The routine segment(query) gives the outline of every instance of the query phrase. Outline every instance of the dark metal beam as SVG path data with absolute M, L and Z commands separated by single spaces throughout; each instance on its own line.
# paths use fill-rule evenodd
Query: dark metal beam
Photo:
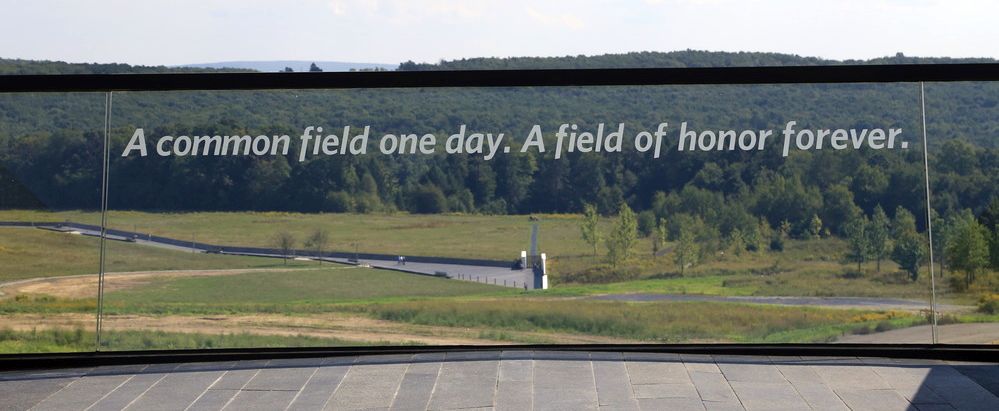
M 117 91 L 229 90 L 393 88 L 601 86 L 652 85 L 843 83 L 932 82 L 971 81 L 999 81 L 999 63 L 974 63 L 968 64 L 855 65 L 756 67 L 596 69 L 492 70 L 447 71 L 324 72 L 310 73 L 189 73 L 36 75 L 0 75 L 0 92 L 92 92 Z

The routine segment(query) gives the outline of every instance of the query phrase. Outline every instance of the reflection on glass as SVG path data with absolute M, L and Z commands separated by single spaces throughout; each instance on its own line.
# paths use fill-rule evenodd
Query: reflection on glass
M 98 283 L 97 279 L 99 234 L 95 235 L 93 229 L 99 230 L 101 163 L 103 149 L 104 93 L 59 93 L 55 94 L 0 94 L 0 165 L 0 353 L 91 351 L 95 349 L 95 329 Z
M 924 343 L 931 341 L 929 251 L 918 84 L 500 88 L 238 92 L 116 92 L 111 129 L 102 350 L 411 344 L 818 342 Z M 0 352 L 94 350 L 104 94 L 1 95 L 0 156 Z M 956 83 L 927 86 L 927 128 L 940 342 L 990 343 L 997 340 L 999 207 L 995 88 L 992 84 Z
M 999 85 L 986 82 L 963 83 L 926 83 L 928 143 L 930 143 L 929 170 L 932 191 L 934 255 L 939 280 L 937 288 L 941 324 L 938 329 L 938 341 L 942 343 L 999 343 L 999 159 L 999 130 L 993 124 L 999 116 Z
M 917 88 L 910 84 L 883 85 L 703 86 L 237 92 L 116 93 L 111 152 L 109 226 L 118 239 L 109 243 L 105 304 L 106 349 L 132 349 L 315 345 L 688 342 L 880 342 L 897 329 L 909 331 L 907 342 L 928 341 L 927 316 L 930 288 L 926 268 L 925 203 Z M 636 134 L 664 131 L 661 156 L 634 151 Z M 536 126 L 546 150 L 523 148 Z M 148 153 L 143 157 L 135 147 L 139 128 Z M 681 136 L 689 134 L 684 151 L 677 151 Z M 618 137 L 625 150 L 613 153 Z

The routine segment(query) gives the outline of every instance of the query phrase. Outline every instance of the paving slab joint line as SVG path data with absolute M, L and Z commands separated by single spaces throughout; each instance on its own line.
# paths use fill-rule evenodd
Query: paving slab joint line
M 301 395 L 301 394 L 315 375 L 317 374 L 322 367 L 321 363 L 320 361 L 320 365 L 315 368 L 313 372 L 297 391 L 296 395 L 290 400 L 288 404 L 284 409 L 286 411 L 290 409 L 290 408 Z
M 413 361 L 407 364 L 405 371 L 403 371 L 395 390 L 389 403 L 390 409 L 394 405 L 406 376 L 413 364 Z
M 131 375 L 126 379 L 119 384 L 113 389 L 106 393 L 101 397 L 84 409 L 89 410 L 116 391 L 128 382 L 135 378 L 136 375 Z
M 185 407 L 184 411 L 188 410 L 202 398 L 207 393 L 220 381 L 231 371 L 226 369 L 220 376 L 207 387 L 186 407 Z
M 239 394 L 239 392 L 243 391 L 250 382 L 259 375 L 263 368 L 257 370 L 240 388 L 235 395 L 229 398 L 225 404 L 219 410 L 225 410 L 235 399 Z M 266 364 L 263 366 L 266 367 Z
M 334 388 L 324 403 L 323 402 L 322 409 L 324 410 L 328 407 L 329 403 L 347 378 L 357 361 L 359 357 L 354 357 L 350 363 L 351 364 L 343 364 L 348 367 L 343 376 L 339 380 Z

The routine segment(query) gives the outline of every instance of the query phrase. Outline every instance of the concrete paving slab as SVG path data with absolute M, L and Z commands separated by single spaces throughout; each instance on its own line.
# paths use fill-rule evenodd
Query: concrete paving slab
M 409 368 L 404 376 L 399 388 L 392 403 L 391 409 L 396 410 L 425 410 L 427 409 L 442 367 L 442 363 L 413 363 Z
M 534 372 L 533 368 L 534 364 L 533 360 L 503 360 L 498 363 L 498 381 L 532 381 Z
M 738 402 L 720 402 L 702 401 L 702 405 L 703 405 L 706 411 L 745 411 L 745 408 Z
M 891 411 L 896 410 L 903 411 L 916 408 L 894 390 L 886 389 L 876 389 L 874 390 L 854 390 L 836 391 L 851 410 L 856 411 Z
M 592 364 L 599 405 L 602 407 L 607 406 L 616 406 L 638 408 L 638 402 L 631 384 L 626 365 L 622 362 L 600 361 L 594 361 Z
M 748 410 L 800 410 L 809 408 L 808 404 L 800 396 L 790 383 L 784 382 L 755 382 L 731 381 L 730 383 L 741 403 Z
M 691 398 L 651 398 L 649 399 L 639 399 L 639 405 L 641 410 L 688 410 L 693 411 L 706 409 L 700 400 Z
M 830 387 L 822 383 L 804 382 L 795 382 L 791 384 L 797 392 L 808 405 L 814 409 L 829 410 L 849 410 L 848 406 L 842 400 Z
M 689 373 L 690 372 L 721 373 L 721 371 L 715 363 L 714 359 L 709 356 L 695 356 L 688 355 L 680 357 Z
M 497 385 L 495 400 L 495 409 L 498 411 L 504 410 L 517 411 L 533 409 L 533 381 L 500 380 Z
M 585 361 L 563 360 L 535 360 L 534 371 L 534 392 L 533 403 L 536 410 L 596 409 L 598 400 L 591 362 Z
M 714 402 L 737 403 L 738 399 L 731 387 L 729 383 L 722 374 L 710 372 L 695 372 L 689 373 L 691 379 L 703 401 Z
M 126 408 L 132 410 L 169 410 L 182 409 L 191 404 L 214 383 L 224 375 L 225 371 L 198 371 L 194 372 L 175 372 L 171 373 L 153 385 Z
M 229 370 L 224 373 L 222 377 L 211 386 L 210 389 L 223 390 L 241 390 L 251 379 L 264 370 L 260 369 L 238 369 L 236 370 Z
M 159 381 L 166 377 L 166 373 L 150 373 L 146 374 L 139 374 L 132 376 L 126 381 L 104 397 L 93 404 L 91 410 L 122 410 L 143 393 Z
M 283 410 L 289 405 L 294 398 L 296 393 L 295 391 L 261 391 L 243 390 L 238 393 L 222 410 L 230 410 L 249 411 L 258 410 L 262 411 L 277 410 Z
M 462 362 L 454 361 L 443 362 L 429 405 L 430 409 L 454 409 L 492 406 L 496 388 L 496 382 L 498 374 L 498 361 L 474 360 Z
M 857 365 L 830 365 L 832 366 L 811 367 L 826 383 L 835 390 L 888 390 L 892 388 L 886 381 L 871 368 L 867 366 Z
M 215 390 L 209 389 L 191 404 L 185 411 L 214 411 L 223 409 L 240 391 L 236 390 Z
M 684 364 L 678 361 L 674 362 L 662 362 L 636 361 L 628 360 L 626 363 L 629 376 L 632 384 L 658 384 L 681 383 L 689 383 L 691 382 Z
M 292 402 L 290 409 L 297 410 L 319 410 L 324 408 L 340 384 L 350 368 L 350 363 L 338 365 L 324 365 L 318 368 L 316 371 L 299 392 L 297 397 Z M 353 362 L 352 357 L 349 361 Z
M 786 382 L 786 380 L 776 366 L 768 363 L 749 363 L 743 362 L 735 363 L 719 362 L 717 365 L 724 375 L 726 379 L 730 381 L 753 382 L 778 383 Z
M 399 386 L 409 364 L 403 363 L 391 363 L 387 364 L 367 364 L 355 365 L 350 368 L 329 402 L 324 407 L 328 410 L 345 410 L 387 408 L 391 406 L 393 397 Z
M 312 375 L 316 372 L 317 368 L 307 367 L 297 367 L 293 368 L 266 368 L 259 371 L 246 385 L 243 390 L 265 390 L 296 391 L 300 390 Z
M 64 388 L 79 377 L 63 377 L 59 378 L 25 379 L 23 380 L 9 379 L 0 381 L 0 409 L 21 410 L 25 410 L 39 403 L 48 397 Z
M 47 410 L 70 410 L 88 407 L 101 399 L 132 377 L 131 376 L 119 375 L 96 375 L 91 377 L 77 379 L 62 389 L 41 401 L 32 408 L 40 411 Z
M 633 385 L 635 397 L 639 399 L 658 398 L 691 398 L 700 400 L 698 392 L 693 383 L 669 383 L 665 384 L 647 384 Z
M 994 364 L 951 364 L 937 361 L 912 363 L 898 359 L 704 356 L 544 351 L 510 351 L 489 353 L 469 352 L 449 356 L 437 352 L 413 355 L 342 357 L 245 362 L 105 367 L 84 369 L 7 372 L 0 375 L 0 409 L 83 409 L 92 404 L 91 410 L 145 409 L 196 410 L 241 409 L 390 409 L 608 410 L 673 409 L 738 410 L 814 409 L 999 410 L 999 399 L 986 386 L 999 379 L 999 367 Z

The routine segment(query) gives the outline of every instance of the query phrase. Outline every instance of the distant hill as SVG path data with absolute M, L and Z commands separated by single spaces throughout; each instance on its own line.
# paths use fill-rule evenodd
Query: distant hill
M 175 67 L 131 65 L 122 63 L 71 63 L 60 61 L 13 59 L 0 58 L 0 75 L 54 74 L 117 74 L 150 73 L 191 72 L 245 72 L 250 70 L 236 68 L 218 69 L 189 67 L 179 68 Z
M 282 71 L 285 67 L 289 67 L 297 72 L 308 71 L 313 61 L 280 61 L 230 61 L 182 65 L 176 67 L 208 68 L 215 69 L 229 68 L 254 70 L 264 72 L 275 72 Z M 324 71 L 344 71 L 368 69 L 382 69 L 391 70 L 395 69 L 398 65 L 390 64 L 368 63 L 330 61 L 315 61 L 314 63 Z
M 542 57 L 509 57 L 505 58 L 487 57 L 467 58 L 441 61 L 437 63 L 419 63 L 407 61 L 400 64 L 397 70 L 472 70 L 495 69 L 545 69 L 568 68 L 572 69 L 595 68 L 645 68 L 668 67 L 712 67 L 799 66 L 852 64 L 939 64 L 962 63 L 994 63 L 998 61 L 991 58 L 910 57 L 899 53 L 895 55 L 865 60 L 834 60 L 788 54 L 761 52 L 719 52 L 696 50 L 683 50 L 670 52 L 634 52 L 615 54 Z

